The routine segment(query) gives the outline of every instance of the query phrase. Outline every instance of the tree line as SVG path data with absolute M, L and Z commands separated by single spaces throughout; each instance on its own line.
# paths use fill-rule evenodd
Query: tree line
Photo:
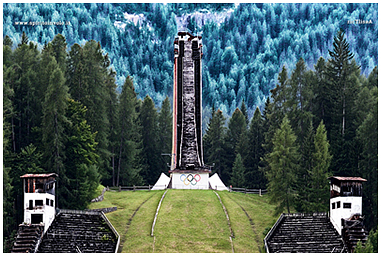
M 366 215 L 365 222 L 368 229 L 377 228 L 378 218 L 378 159 L 377 125 L 378 107 L 378 70 L 376 66 L 367 78 L 361 74 L 361 68 L 357 64 L 346 40 L 344 31 L 340 29 L 335 36 L 332 51 L 329 52 L 330 59 L 319 58 L 313 70 L 307 68 L 305 61 L 301 57 L 293 69 L 289 70 L 284 66 L 278 76 L 278 82 L 267 99 L 263 112 L 257 108 L 249 123 L 245 101 L 236 109 L 228 120 L 220 109 L 213 109 L 213 114 L 208 124 L 203 143 L 206 164 L 214 165 L 213 171 L 218 173 L 225 184 L 238 187 L 257 188 L 267 188 L 272 201 L 278 205 L 276 214 L 284 211 L 313 212 L 329 210 L 329 176 L 360 176 L 366 179 L 363 192 L 363 214 Z
M 160 110 L 156 108 L 152 99 L 147 95 L 142 101 L 135 90 L 132 77 L 127 77 L 121 93 L 116 92 L 115 72 L 110 66 L 110 61 L 98 42 L 91 40 L 82 45 L 74 44 L 69 50 L 64 36 L 57 34 L 51 42 L 45 44 L 40 51 L 34 43 L 23 32 L 19 45 L 12 51 L 12 40 L 8 37 L 4 38 L 3 51 L 3 85 L 3 132 L 3 146 L 4 232 L 5 250 L 13 245 L 10 240 L 14 237 L 17 226 L 23 219 L 23 191 L 20 176 L 27 173 L 57 173 L 57 192 L 58 200 L 56 207 L 65 209 L 85 209 L 95 195 L 96 189 L 100 183 L 107 186 L 154 184 L 162 172 L 167 172 L 167 159 L 160 153 L 169 153 L 171 148 L 172 120 L 171 105 L 168 96 L 163 100 Z

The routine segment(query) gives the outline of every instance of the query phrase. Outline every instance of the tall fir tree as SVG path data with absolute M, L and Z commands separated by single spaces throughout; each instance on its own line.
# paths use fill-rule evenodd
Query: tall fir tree
M 237 107 L 228 122 L 228 126 L 226 138 L 225 143 L 225 152 L 224 163 L 228 171 L 230 176 L 232 175 L 232 171 L 233 163 L 237 153 L 241 154 L 241 157 L 246 155 L 248 145 L 247 136 L 247 126 L 246 122 L 245 117 L 241 111 Z
M 139 106 L 137 95 L 134 88 L 132 78 L 127 77 L 123 86 L 123 88 L 119 98 L 119 128 L 118 163 L 118 167 L 116 179 L 116 186 L 123 185 L 141 185 L 143 182 L 140 172 L 141 172 L 141 161 L 140 156 L 142 148 L 141 133 L 141 126 L 138 120 L 138 115 L 137 110 Z
M 154 184 L 158 179 L 160 175 L 160 169 L 158 166 L 162 160 L 158 142 L 159 133 L 158 126 L 158 114 L 154 104 L 153 100 L 147 95 L 144 99 L 139 113 L 140 123 L 142 127 L 142 141 L 143 145 L 142 156 L 142 170 L 141 174 L 143 178 L 147 184 Z
M 329 194 L 326 192 L 329 191 L 329 186 L 328 177 L 332 176 L 329 170 L 330 164 L 332 157 L 329 150 L 329 143 L 327 139 L 327 133 L 323 122 L 322 120 L 316 131 L 316 134 L 314 138 L 314 151 L 312 155 L 313 161 L 313 167 L 310 173 L 311 182 L 310 201 L 310 205 L 309 210 L 313 212 L 324 212 L 329 210 Z
M 245 168 L 241 155 L 238 153 L 233 164 L 231 179 L 230 183 L 233 187 L 237 187 L 241 188 L 245 186 Z
M 119 108 L 118 103 L 118 96 L 116 90 L 115 77 L 116 73 L 111 69 L 106 78 L 107 97 L 106 110 L 109 121 L 109 132 L 108 136 L 110 157 L 110 167 L 109 171 L 111 180 L 104 180 L 103 185 L 110 185 L 115 187 L 116 162 L 118 144 L 118 140 L 119 122 L 118 117 L 119 113 L 118 112 Z
M 263 171 L 260 168 L 261 164 L 261 160 L 264 156 L 264 150 L 262 145 L 264 144 L 264 120 L 258 107 L 257 107 L 255 111 L 252 119 L 250 123 L 250 128 L 248 134 L 248 150 L 246 154 L 246 158 L 245 166 L 247 171 L 245 177 L 246 182 L 246 186 L 250 188 L 263 188 L 266 186 L 266 182 Z
M 276 207 L 275 214 L 280 214 L 285 207 L 289 214 L 293 206 L 294 208 L 296 193 L 295 188 L 296 184 L 296 174 L 299 167 L 299 162 L 300 156 L 298 150 L 299 148 L 296 143 L 296 137 L 293 131 L 286 114 L 279 129 L 275 133 L 272 141 L 273 145 L 273 149 L 272 152 L 265 156 L 267 162 L 270 168 L 265 174 L 268 180 L 268 186 L 271 202 L 279 204 Z
M 364 185 L 364 193 L 363 198 L 364 202 L 364 212 L 368 213 L 365 222 L 371 229 L 377 227 L 378 219 L 378 142 L 378 87 L 374 86 L 370 92 L 370 97 L 368 100 L 370 103 L 367 110 L 367 113 L 363 121 L 356 131 L 356 139 L 360 145 L 359 152 L 359 172 L 361 176 L 368 180 Z
M 357 164 L 356 141 L 354 140 L 355 134 L 355 128 L 354 124 L 355 120 L 354 100 L 359 88 L 358 78 L 359 74 L 359 68 L 354 60 L 354 56 L 349 49 L 349 44 L 345 38 L 345 34 L 343 30 L 339 30 L 334 38 L 333 51 L 329 51 L 330 57 L 327 64 L 327 81 L 329 85 L 329 98 L 331 107 L 330 115 L 331 123 L 327 123 L 327 129 L 330 133 L 328 135 L 329 141 L 331 142 L 333 155 L 332 168 L 335 175 L 352 176 L 356 173 Z
M 14 66 L 15 73 L 13 78 L 15 81 L 11 83 L 15 86 L 13 88 L 15 95 L 14 99 L 15 121 L 15 140 L 16 152 L 20 152 L 22 148 L 34 142 L 31 137 L 32 135 L 32 128 L 39 124 L 36 119 L 38 119 L 42 113 L 35 111 L 37 105 L 42 103 L 36 98 L 35 92 L 38 84 L 37 72 L 40 55 L 36 45 L 29 41 L 28 37 L 23 32 L 22 41 L 15 50 L 13 55 L 16 66 Z
M 87 110 L 82 104 L 71 99 L 67 99 L 67 112 L 66 114 L 68 121 L 65 126 L 65 134 L 67 138 L 65 142 L 65 159 L 64 163 L 66 172 L 61 175 L 60 198 L 60 203 L 62 208 L 75 209 L 85 209 L 92 199 L 99 184 L 99 176 L 96 164 L 98 157 L 96 153 L 96 145 L 95 136 L 85 118 L 85 114 Z
M 66 141 L 64 130 L 65 125 L 68 121 L 66 116 L 68 93 L 68 88 L 65 84 L 64 75 L 57 65 L 50 77 L 49 84 L 46 93 L 45 100 L 43 106 L 42 133 L 43 135 L 42 140 L 44 147 L 44 154 L 46 161 L 45 169 L 56 173 L 60 176 L 64 177 L 65 170 L 63 162 L 65 158 L 64 146 Z M 61 191 L 56 191 L 59 196 Z M 58 184 L 60 183 L 60 178 L 58 178 Z
M 93 40 L 87 42 L 83 48 L 83 63 L 84 87 L 88 90 L 84 90 L 84 95 L 80 101 L 82 104 L 88 108 L 86 119 L 87 119 L 92 129 L 92 131 L 97 133 L 96 141 L 98 142 L 97 153 L 100 157 L 98 162 L 98 166 L 101 173 L 102 179 L 109 179 L 110 175 L 107 171 L 109 168 L 110 153 L 108 150 L 109 121 L 106 111 L 107 96 L 106 79 L 110 62 L 107 55 L 103 55 L 103 52 L 99 43 Z
M 205 163 L 213 166 L 213 172 L 218 174 L 222 180 L 226 183 L 228 180 L 228 175 L 227 171 L 225 167 L 223 158 L 225 154 L 225 146 L 224 148 L 226 132 L 226 127 L 224 127 L 225 121 L 222 111 L 218 109 L 219 110 L 214 111 L 210 120 L 203 139 L 203 148 Z
M 159 118 L 158 123 L 160 135 L 159 138 L 159 145 L 160 153 L 163 154 L 170 154 L 171 152 L 172 140 L 172 115 L 170 101 L 168 97 L 167 97 L 163 100 L 159 114 Z M 158 167 L 161 166 L 161 172 L 166 172 L 167 168 L 168 169 L 167 165 L 170 161 L 169 157 L 165 155 L 161 155 L 161 160 L 158 164 Z

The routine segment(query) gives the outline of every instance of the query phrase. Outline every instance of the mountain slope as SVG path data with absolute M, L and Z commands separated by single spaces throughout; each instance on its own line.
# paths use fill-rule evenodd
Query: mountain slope
M 301 56 L 311 70 L 319 57 L 329 58 L 328 50 L 332 48 L 333 37 L 341 27 L 345 30 L 351 49 L 364 75 L 368 75 L 378 63 L 378 4 L 282 4 L 170 4 L 46 4 L 4 4 L 3 26 L 3 37 L 8 34 L 16 47 L 20 40 L 22 31 L 26 32 L 30 40 L 43 44 L 52 40 L 57 33 L 64 34 L 69 47 L 76 43 L 82 44 L 86 41 L 92 39 L 100 42 L 103 50 L 108 53 L 113 67 L 117 73 L 117 83 L 120 88 L 128 75 L 133 76 L 136 89 L 142 99 L 148 94 L 154 99 L 155 104 L 159 105 L 167 95 L 172 96 L 173 42 L 178 30 L 187 30 L 203 36 L 204 51 L 203 66 L 203 104 L 209 112 L 211 107 L 219 108 L 226 114 L 230 115 L 244 98 L 251 116 L 257 105 L 262 109 L 270 90 L 276 86 L 278 74 L 284 64 L 290 71 Z M 61 22 L 65 25 L 42 25 L 35 22 Z M 364 21 L 361 25 L 356 21 Z

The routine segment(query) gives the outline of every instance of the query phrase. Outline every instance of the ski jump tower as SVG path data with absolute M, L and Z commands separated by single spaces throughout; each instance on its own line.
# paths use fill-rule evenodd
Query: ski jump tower
M 169 187 L 176 189 L 209 189 L 209 176 L 210 170 L 204 166 L 202 146 L 202 67 L 201 63 L 202 51 L 201 36 L 194 36 L 188 32 L 179 32 L 174 42 L 174 76 L 173 99 L 173 124 L 172 147 L 172 154 L 170 174 L 171 178 Z

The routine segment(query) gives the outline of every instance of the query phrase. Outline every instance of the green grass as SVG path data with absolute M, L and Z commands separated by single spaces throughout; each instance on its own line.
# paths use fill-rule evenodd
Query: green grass
M 231 252 L 231 245 L 229 239 L 230 233 L 226 218 L 221 205 L 216 195 L 210 190 L 205 191 L 199 190 L 169 190 L 163 202 L 159 213 L 157 222 L 154 233 L 155 239 L 155 252 L 163 253 L 180 252 L 186 253 L 199 252 Z
M 269 203 L 269 199 L 267 195 L 261 196 L 254 194 L 246 194 L 234 192 L 232 193 L 224 191 L 225 192 L 219 192 L 221 198 L 228 212 L 231 221 L 232 227 L 235 237 L 233 240 L 235 252 L 242 253 L 263 252 L 263 240 L 265 236 L 264 231 L 267 227 L 271 228 L 279 216 L 274 216 L 274 210 L 275 206 Z M 252 220 L 252 226 L 247 214 Z M 243 209 L 246 211 L 246 215 Z
M 90 204 L 91 209 L 117 206 L 119 210 L 105 214 L 121 236 L 120 251 L 128 253 L 148 253 L 152 252 L 159 253 L 215 253 L 232 253 L 232 248 L 229 238 L 230 232 L 226 217 L 218 198 L 212 190 L 169 190 L 163 200 L 154 231 L 154 237 L 150 237 L 152 224 L 158 204 L 165 191 L 126 191 L 118 192 L 106 191 L 104 201 Z M 225 191 L 218 193 L 228 212 L 234 235 L 233 242 L 234 251 L 240 253 L 251 253 L 263 251 L 263 231 L 274 224 L 278 216 L 273 216 L 275 206 L 270 204 L 266 195 L 261 197 L 253 194 L 231 193 Z M 241 205 L 252 220 L 252 226 Z
M 119 234 L 121 238 L 121 242 L 120 247 L 122 248 L 122 252 L 129 252 L 135 249 L 131 247 L 131 242 L 130 238 L 126 244 L 125 241 L 132 236 L 137 240 L 132 243 L 141 243 L 141 241 L 145 241 L 145 235 L 151 233 L 142 233 L 135 228 L 135 223 L 139 227 L 149 227 L 150 229 L 157 206 L 158 203 L 164 191 L 139 191 L 135 192 L 131 191 L 124 191 L 120 192 L 112 191 L 105 192 L 104 200 L 101 202 L 91 203 L 89 208 L 92 209 L 100 208 L 117 207 L 117 211 L 105 214 Z M 131 217 L 139 206 L 141 207 L 132 220 L 130 221 Z M 141 219 L 140 212 L 141 210 L 143 213 Z M 153 215 L 149 214 L 153 212 Z M 148 250 L 144 252 L 150 252 Z

